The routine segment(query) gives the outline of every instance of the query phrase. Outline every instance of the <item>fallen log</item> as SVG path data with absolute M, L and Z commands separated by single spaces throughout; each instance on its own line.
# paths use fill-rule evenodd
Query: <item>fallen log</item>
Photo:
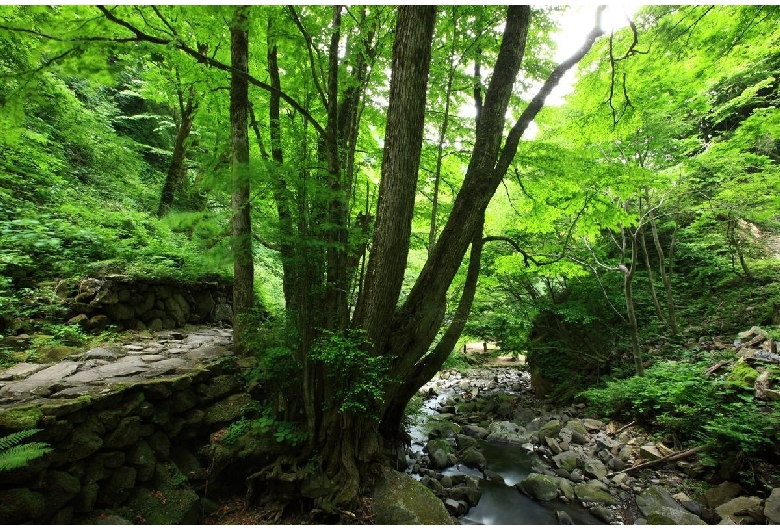
M 612 472 L 607 474 L 607 477 L 611 477 L 618 473 L 631 473 L 643 469 L 653 467 L 657 465 L 673 462 L 684 459 L 697 453 L 703 450 L 704 446 L 700 446 L 691 449 L 672 453 L 656 460 L 644 462 L 629 468 L 624 469 L 618 472 Z

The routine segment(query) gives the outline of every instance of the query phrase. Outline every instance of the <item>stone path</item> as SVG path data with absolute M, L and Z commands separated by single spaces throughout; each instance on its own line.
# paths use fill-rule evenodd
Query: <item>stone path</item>
M 0 410 L 35 401 L 44 402 L 48 400 L 71 399 L 101 391 L 110 391 L 111 385 L 121 383 L 135 383 L 184 374 L 197 370 L 200 363 L 229 353 L 232 340 L 232 329 L 209 328 L 192 331 L 168 330 L 155 333 L 148 339 L 119 344 L 95 347 L 85 352 L 69 356 L 59 362 L 47 364 L 21 363 L 0 372 Z

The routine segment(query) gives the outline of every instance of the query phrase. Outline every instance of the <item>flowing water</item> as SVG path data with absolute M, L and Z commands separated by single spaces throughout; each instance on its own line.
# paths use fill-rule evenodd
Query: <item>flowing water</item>
M 559 511 L 565 511 L 574 523 L 580 525 L 603 525 L 604 523 L 578 504 L 556 501 L 544 502 L 536 501 L 518 491 L 515 485 L 531 473 L 532 457 L 522 446 L 498 443 L 479 440 L 480 450 L 487 460 L 485 471 L 499 474 L 500 478 L 485 478 L 483 471 L 460 464 L 440 471 L 444 475 L 469 475 L 479 479 L 480 490 L 482 494 L 479 503 L 458 519 L 465 525 L 551 524 L 559 524 L 555 514 Z M 435 411 L 442 402 L 453 393 L 447 392 L 426 400 L 417 421 L 409 430 L 412 440 L 411 450 L 421 455 L 427 439 L 424 426 L 427 421 L 435 418 Z

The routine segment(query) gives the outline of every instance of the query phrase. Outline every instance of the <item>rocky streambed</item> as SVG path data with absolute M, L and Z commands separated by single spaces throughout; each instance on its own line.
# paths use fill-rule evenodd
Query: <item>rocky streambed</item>
M 780 522 L 780 487 L 765 499 L 743 494 L 740 485 L 727 482 L 710 486 L 694 495 L 686 479 L 700 471 L 695 455 L 679 459 L 663 444 L 650 441 L 649 435 L 631 425 L 608 424 L 588 416 L 583 404 L 556 410 L 535 398 L 530 390 L 530 380 L 522 365 L 500 365 L 472 369 L 464 374 L 454 370 L 441 372 L 420 390 L 425 402 L 409 430 L 413 441 L 407 452 L 408 472 L 441 498 L 451 515 L 464 524 L 724 524 L 759 524 Z

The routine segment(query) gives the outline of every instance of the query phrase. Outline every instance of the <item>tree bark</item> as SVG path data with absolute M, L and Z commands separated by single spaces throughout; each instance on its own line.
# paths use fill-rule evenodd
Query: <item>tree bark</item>
M 248 6 L 242 6 L 235 9 L 230 29 L 231 39 L 231 63 L 232 67 L 230 91 L 230 110 L 232 153 L 231 175 L 232 179 L 232 244 L 234 264 L 233 301 L 234 324 L 234 342 L 240 352 L 246 348 L 245 340 L 247 321 L 254 306 L 254 273 L 251 232 L 248 121 Z
M 389 334 L 390 318 L 398 301 L 407 261 L 416 188 L 422 143 L 427 83 L 431 53 L 431 44 L 436 10 L 435 6 L 401 6 L 398 13 L 392 67 L 384 153 L 373 241 L 365 279 L 364 296 L 358 301 L 353 319 L 353 326 L 367 331 L 370 340 L 380 352 Z
M 171 161 L 162 190 L 157 215 L 161 218 L 168 212 L 184 180 L 186 173 L 185 161 L 189 138 L 197 109 L 197 104 L 195 103 L 194 88 L 190 87 L 185 104 L 183 100 L 181 86 L 178 87 L 180 101 L 178 117 L 175 116 L 176 134 Z

